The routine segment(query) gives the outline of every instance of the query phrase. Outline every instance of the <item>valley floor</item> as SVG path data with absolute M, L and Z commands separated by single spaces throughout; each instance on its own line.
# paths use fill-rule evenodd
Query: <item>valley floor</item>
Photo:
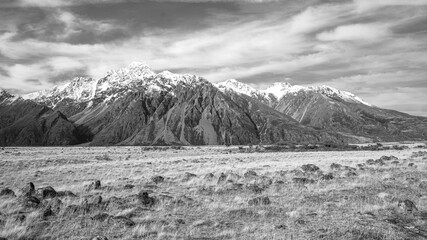
M 5 148 L 0 150 L 0 238 L 13 239 L 91 239 L 97 235 L 112 239 L 427 239 L 427 152 L 412 145 L 409 149 L 381 151 L 293 152 L 248 152 L 237 147 L 185 147 L 181 148 L 155 147 L 75 147 Z M 30 182 L 34 183 L 35 189 L 30 186 Z

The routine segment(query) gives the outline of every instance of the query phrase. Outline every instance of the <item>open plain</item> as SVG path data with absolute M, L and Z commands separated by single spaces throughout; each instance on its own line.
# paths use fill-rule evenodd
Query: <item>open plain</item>
M 372 151 L 325 151 L 281 152 L 267 151 L 263 148 L 235 147 L 30 147 L 10 147 L 0 149 L 0 239 L 338 239 L 427 239 L 427 155 L 424 144 L 413 144 L 402 150 Z

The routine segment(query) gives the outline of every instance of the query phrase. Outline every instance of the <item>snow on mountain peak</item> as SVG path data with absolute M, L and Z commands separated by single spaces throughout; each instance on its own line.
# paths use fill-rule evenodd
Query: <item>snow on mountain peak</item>
M 321 86 L 313 87 L 312 89 L 315 91 L 330 97 L 337 97 L 349 102 L 354 102 L 363 104 L 369 106 L 373 106 L 360 98 L 356 96 L 352 93 L 346 91 L 342 91 L 331 87 L 329 86 L 323 85 Z
M 290 83 L 284 82 L 277 82 L 265 90 L 263 91 L 269 94 L 273 94 L 276 98 L 278 100 L 280 99 L 287 94 L 292 93 L 296 93 L 302 90 L 306 90 L 309 88 L 305 87 L 296 85 L 291 85 Z
M 260 94 L 260 91 L 246 84 L 240 82 L 234 79 L 228 79 L 228 80 L 221 82 L 215 84 L 216 87 L 223 91 L 227 89 L 230 89 L 238 93 L 243 94 L 250 96 L 257 95 L 255 94 Z
M 306 92 L 316 92 L 329 97 L 334 98 L 339 98 L 347 102 L 351 102 L 360 103 L 368 106 L 372 106 L 360 98 L 351 93 L 344 91 L 339 90 L 328 86 L 308 87 L 296 85 L 292 85 L 286 82 L 277 82 L 272 84 L 271 86 L 264 90 L 258 90 L 246 84 L 239 82 L 235 79 L 231 79 L 226 81 L 215 84 L 221 91 L 232 90 L 238 93 L 243 94 L 254 97 L 264 97 L 268 101 L 272 100 L 269 96 L 271 93 L 277 101 L 281 99 L 288 94 L 296 94 L 301 91 Z
M 181 83 L 188 84 L 195 84 L 202 82 L 202 78 L 194 75 L 184 74 L 185 75 L 176 74 L 166 71 L 156 74 L 147 64 L 138 62 L 132 62 L 128 67 L 113 71 L 109 71 L 107 75 L 100 79 L 85 78 L 81 77 L 75 78 L 69 83 L 59 86 L 55 86 L 51 89 L 28 94 L 22 96 L 26 99 L 32 99 L 43 102 L 49 102 L 50 107 L 55 107 L 56 104 L 64 99 L 72 99 L 79 102 L 89 101 L 95 98 L 111 99 L 112 96 L 117 96 L 118 93 L 125 92 L 133 89 L 144 90 L 147 92 L 169 91 L 174 87 Z

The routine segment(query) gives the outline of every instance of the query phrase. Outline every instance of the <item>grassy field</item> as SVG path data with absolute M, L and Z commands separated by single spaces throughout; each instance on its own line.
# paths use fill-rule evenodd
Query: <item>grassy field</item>
M 427 154 L 426 150 L 411 145 L 409 149 L 382 151 L 277 152 L 248 152 L 237 147 L 184 147 L 180 149 L 153 147 L 81 147 L 5 148 L 0 151 L 0 238 L 11 239 L 91 239 L 97 236 L 104 236 L 109 239 L 427 239 Z M 33 191 L 30 182 L 35 186 Z

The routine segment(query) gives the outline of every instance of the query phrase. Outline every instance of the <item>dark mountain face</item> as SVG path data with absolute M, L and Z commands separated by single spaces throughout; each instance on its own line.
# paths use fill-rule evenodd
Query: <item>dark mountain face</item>
M 166 72 L 156 74 L 146 65 L 135 63 L 126 68 L 110 72 L 102 79 L 78 78 L 68 84 L 45 91 L 24 96 L 27 100 L 11 100 L 11 96 L 4 93 L 0 95 L 2 100 L 0 120 L 0 137 L 3 145 L 64 145 L 87 142 L 93 145 L 202 145 L 273 144 L 279 142 L 304 143 L 330 143 L 380 141 L 427 140 L 427 118 L 416 117 L 394 111 L 380 109 L 372 106 L 350 93 L 324 86 L 309 88 L 282 83 L 276 84 L 263 92 L 233 80 L 215 85 L 199 77 L 192 75 L 179 75 Z
M 0 146 L 34 146 L 57 145 L 72 145 L 80 142 L 79 135 L 76 128 L 64 115 L 45 106 L 41 105 L 29 100 L 17 99 L 12 99 L 13 96 L 9 95 L 8 97 L 0 101 Z
M 101 98 L 95 99 L 88 103 L 72 104 L 66 99 L 58 103 L 56 109 L 62 112 L 69 112 L 69 118 L 82 128 L 87 129 L 93 136 L 92 145 L 110 145 L 114 144 L 135 145 L 163 145 L 180 144 L 189 145 L 256 144 L 261 143 L 265 144 L 286 141 L 298 143 L 317 143 L 325 141 L 336 142 L 342 141 L 338 135 L 315 130 L 303 126 L 291 118 L 249 98 L 234 94 L 225 95 L 209 82 L 203 80 L 199 82 L 190 84 L 180 83 L 174 88 L 170 90 L 149 92 L 141 90 L 121 93 L 119 97 L 108 100 Z
M 378 141 L 427 140 L 427 118 L 413 116 L 395 111 L 388 110 L 366 105 L 361 103 L 347 102 L 339 98 L 327 96 L 321 93 L 301 91 L 296 94 L 286 94 L 276 105 L 275 109 L 292 117 L 304 125 L 313 127 L 317 129 L 323 129 L 331 131 L 339 132 L 347 136 L 355 136 L 360 137 Z

